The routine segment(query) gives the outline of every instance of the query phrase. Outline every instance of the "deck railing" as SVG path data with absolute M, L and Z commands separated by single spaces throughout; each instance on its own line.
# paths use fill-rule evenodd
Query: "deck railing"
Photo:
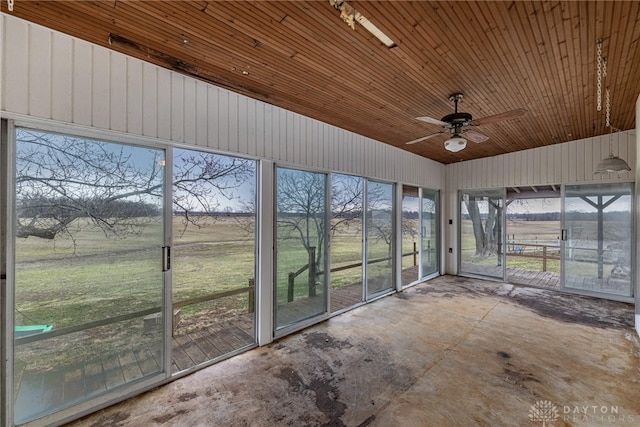
M 309 296 L 315 295 L 315 280 L 316 276 L 322 274 L 323 272 L 317 269 L 315 258 L 315 247 L 310 247 L 308 252 L 309 254 L 309 259 L 308 263 L 295 272 L 288 273 L 287 282 L 287 301 L 292 302 L 294 298 L 295 280 L 297 277 L 309 269 L 309 279 L 307 283 L 309 288 Z M 338 267 L 331 268 L 329 271 L 332 273 L 360 267 L 363 267 L 363 262 L 359 262 Z M 413 241 L 413 251 L 402 254 L 402 257 L 413 256 L 413 266 L 417 266 L 417 257 L 418 253 L 417 243 Z M 392 257 L 386 257 L 366 261 L 368 265 L 392 260 Z M 430 258 L 431 254 L 430 242 L 428 242 L 428 247 L 427 252 Z M 314 274 L 311 273 L 313 269 Z

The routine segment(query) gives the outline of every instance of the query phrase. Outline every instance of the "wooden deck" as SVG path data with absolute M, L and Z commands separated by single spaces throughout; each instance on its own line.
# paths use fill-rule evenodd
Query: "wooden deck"
M 560 288 L 560 275 L 559 273 L 530 270 L 508 268 L 506 269 L 507 281 L 508 283 L 545 288 L 558 289 Z
M 162 361 L 160 348 L 142 340 L 132 340 L 129 344 L 114 350 L 105 356 L 91 358 L 53 370 L 45 370 L 25 369 L 17 376 L 15 408 L 18 421 L 27 414 L 43 414 L 81 401 L 90 396 L 95 396 L 129 382 L 160 372 Z M 174 373 L 223 356 L 229 353 L 250 347 L 255 343 L 254 322 L 254 314 L 250 313 L 214 324 L 205 329 L 197 330 L 185 330 L 176 334 L 172 339 L 172 356 L 171 371 Z

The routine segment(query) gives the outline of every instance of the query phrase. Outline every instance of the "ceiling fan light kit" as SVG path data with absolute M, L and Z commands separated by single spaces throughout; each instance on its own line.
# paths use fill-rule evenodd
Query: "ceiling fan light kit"
M 446 150 L 453 152 L 457 152 L 460 151 L 466 147 L 466 143 L 467 143 L 466 139 L 463 138 L 458 136 L 454 136 L 446 141 L 444 145 Z

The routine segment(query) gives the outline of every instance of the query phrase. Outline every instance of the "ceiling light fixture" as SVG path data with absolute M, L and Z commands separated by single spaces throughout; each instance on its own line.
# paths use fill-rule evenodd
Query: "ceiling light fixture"
M 453 152 L 457 152 L 463 150 L 466 146 L 467 140 L 463 138 L 458 135 L 454 135 L 454 136 L 446 141 L 444 145 L 446 150 Z
M 355 30 L 355 21 L 359 23 L 368 31 L 387 47 L 392 48 L 396 46 L 395 42 L 364 16 L 345 1 L 341 0 L 328 0 L 331 6 L 332 6 L 337 10 L 341 12 L 340 17 L 348 26 Z
M 627 171 L 631 171 L 630 167 L 625 160 L 613 155 L 612 151 L 612 139 L 613 127 L 610 127 L 611 130 L 609 134 L 609 156 L 599 162 L 593 175 L 600 174 L 617 173 Z M 616 131 L 620 131 L 617 128 Z
M 609 156 L 599 162 L 593 174 L 617 173 L 632 170 L 625 160 L 613 155 L 612 144 L 612 134 L 614 130 L 620 131 L 611 125 L 610 117 L 611 103 L 610 89 L 607 86 L 605 90 L 606 126 L 610 129 L 609 136 Z M 601 97 L 602 78 L 607 76 L 606 67 L 606 57 L 602 58 L 602 39 L 597 39 L 597 87 L 598 111 L 601 111 L 600 95 Z

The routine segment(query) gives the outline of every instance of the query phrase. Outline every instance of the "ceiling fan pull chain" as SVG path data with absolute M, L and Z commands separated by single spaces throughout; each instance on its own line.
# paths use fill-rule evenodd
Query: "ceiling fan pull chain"
M 598 112 L 602 110 L 602 39 L 598 39 L 597 42 L 597 110 Z

